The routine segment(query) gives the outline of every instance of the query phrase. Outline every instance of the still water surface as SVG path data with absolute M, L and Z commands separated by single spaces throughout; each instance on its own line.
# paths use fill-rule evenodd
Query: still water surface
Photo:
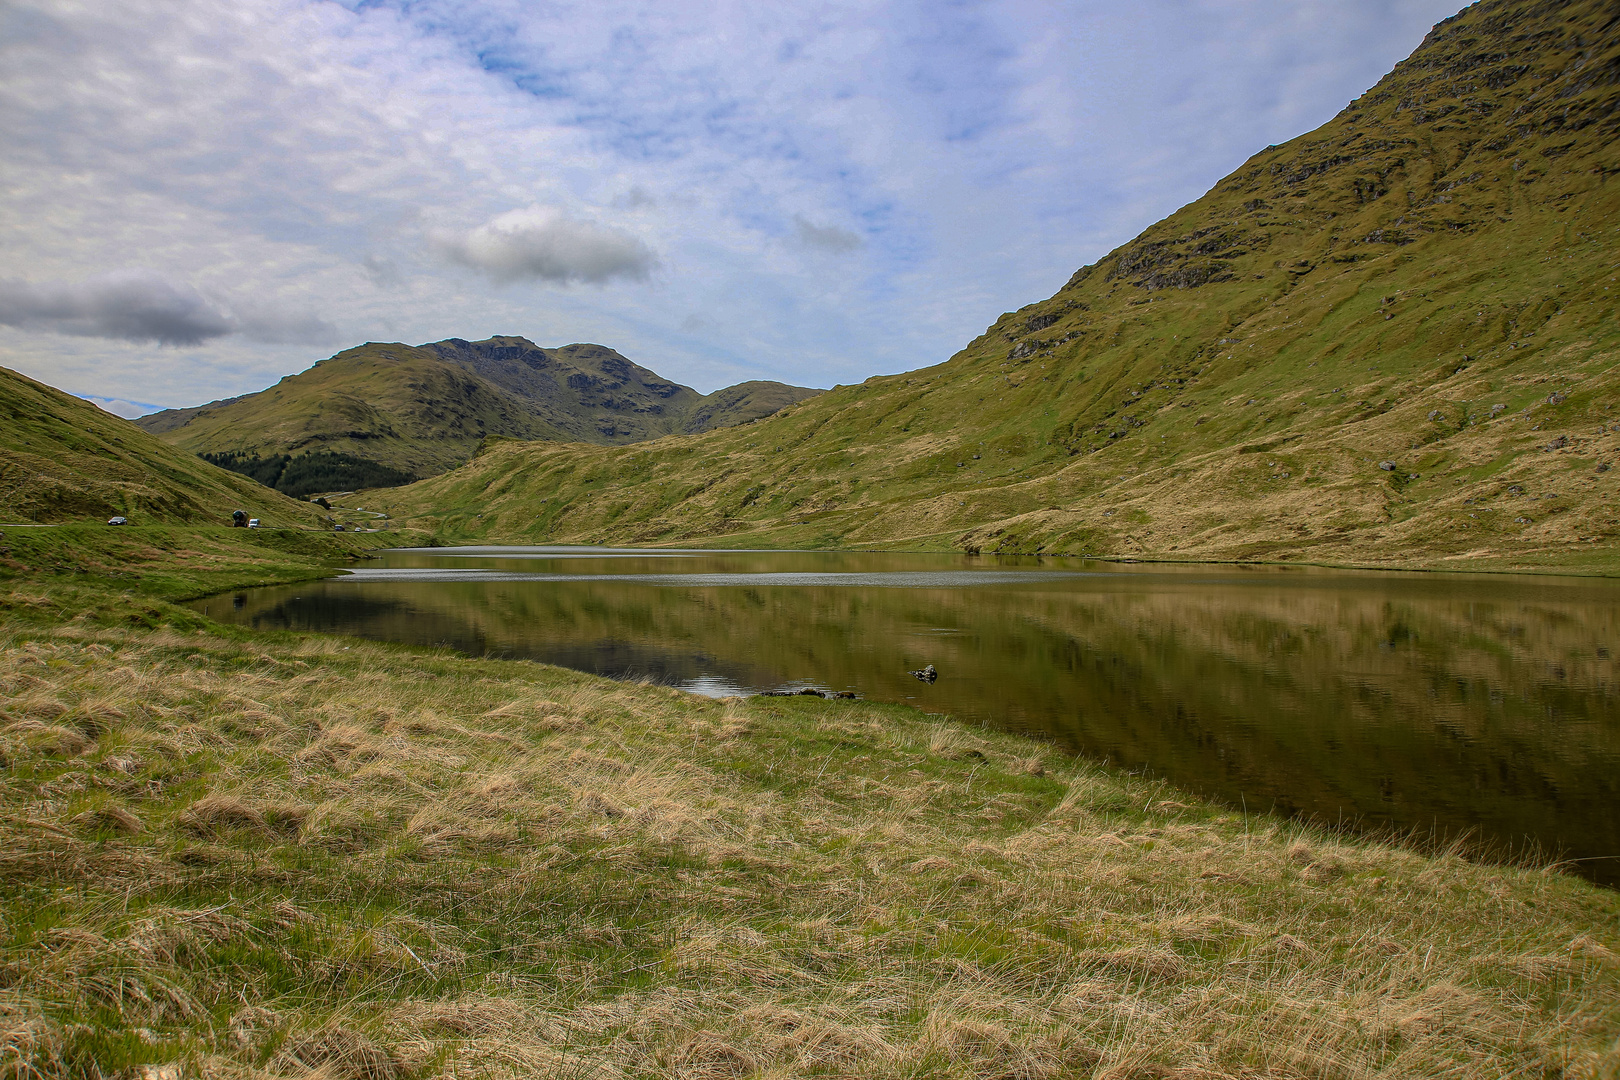
M 1150 773 L 1238 806 L 1448 835 L 1463 830 L 1511 846 L 1534 842 L 1572 857 L 1581 873 L 1613 886 L 1620 875 L 1620 583 L 1589 579 L 1372 573 L 1265 567 L 1172 567 L 1013 557 L 839 552 L 730 552 L 571 548 L 457 548 L 390 551 L 378 565 L 337 579 L 221 595 L 195 605 L 215 619 L 262 627 L 326 631 L 543 661 L 612 676 L 649 677 L 712 695 L 811 686 L 893 701 L 1051 739 L 1077 752 Z M 906 674 L 931 662 L 941 675 L 931 686 Z

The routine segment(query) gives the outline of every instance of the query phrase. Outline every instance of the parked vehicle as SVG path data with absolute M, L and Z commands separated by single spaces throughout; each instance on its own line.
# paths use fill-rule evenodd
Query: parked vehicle
M 248 523 L 248 528 L 260 528 L 260 519 L 256 518 L 251 518 Z
M 108 520 L 107 524 L 111 526 L 121 526 L 129 524 L 124 516 L 114 516 Z

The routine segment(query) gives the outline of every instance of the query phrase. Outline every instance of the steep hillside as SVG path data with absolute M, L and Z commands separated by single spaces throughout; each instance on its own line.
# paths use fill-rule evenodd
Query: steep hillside
M 372 342 L 324 360 L 266 390 L 189 409 L 163 411 L 136 420 L 143 428 L 190 452 L 272 458 L 280 454 L 337 453 L 421 477 L 441 472 L 471 459 L 486 436 L 606 444 L 637 442 L 677 432 L 701 431 L 755 419 L 819 391 L 776 383 L 743 383 L 706 396 L 662 378 L 602 345 L 580 344 L 546 350 L 521 337 L 495 337 L 476 343 L 456 338 L 417 347 Z
M 699 539 L 734 545 L 906 545 L 1200 558 L 1266 558 L 1409 563 L 1467 559 L 1468 565 L 1611 562 L 1620 525 L 1609 462 L 1620 455 L 1620 319 L 1620 178 L 1620 22 L 1605 0 L 1487 0 L 1438 25 L 1410 58 L 1319 130 L 1261 152 L 1199 199 L 1073 277 L 1054 297 L 1003 317 L 946 364 L 832 391 L 747 428 L 622 448 L 500 446 L 456 473 L 394 492 L 391 506 L 448 536 L 652 542 Z
M 323 518 L 319 511 L 169 446 L 141 429 L 84 401 L 0 367 L 0 523 L 51 523 L 125 516 L 137 525 L 155 522 L 229 524 L 231 512 L 239 508 L 271 525 L 317 526 Z

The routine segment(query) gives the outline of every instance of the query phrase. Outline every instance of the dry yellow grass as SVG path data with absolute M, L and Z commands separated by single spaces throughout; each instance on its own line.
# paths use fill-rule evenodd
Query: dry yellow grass
M 535 664 L 461 659 L 338 640 L 118 628 L 83 619 L 0 627 L 0 761 L 0 1076 L 284 1076 L 381 1080 L 434 1076 L 723 1077 L 1178 1077 L 1615 1076 L 1620 1067 L 1620 901 L 1555 869 L 1495 866 L 1228 812 L 1154 783 L 1101 770 L 1030 743 L 886 706 L 791 699 L 708 700 L 653 686 L 617 684 Z

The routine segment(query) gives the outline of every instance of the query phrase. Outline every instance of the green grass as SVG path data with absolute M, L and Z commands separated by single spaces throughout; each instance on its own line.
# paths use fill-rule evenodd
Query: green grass
M 1553 868 L 1498 865 L 1224 809 L 1019 739 L 891 705 L 799 699 L 711 699 L 524 662 L 483 660 L 335 638 L 219 628 L 155 596 L 116 592 L 118 583 L 35 574 L 10 581 L 1 624 L 0 813 L 0 1076 L 328 1076 L 339 1077 L 519 1076 L 1611 1076 L 1620 1061 L 1620 900 Z
M 292 499 L 167 445 L 133 425 L 85 401 L 0 368 L 0 529 L 7 525 L 99 521 L 122 515 L 135 524 L 228 522 L 238 508 L 272 526 L 315 528 L 324 525 L 324 516 L 316 507 Z
M 329 576 L 337 568 L 368 557 L 374 549 L 401 542 L 398 534 L 329 533 L 295 529 L 238 529 L 227 527 L 155 525 L 115 528 L 98 525 L 68 525 L 51 528 L 13 528 L 0 531 L 0 582 L 29 583 L 53 590 L 81 588 L 87 597 L 105 597 L 114 608 L 128 598 L 176 602 L 237 588 Z
M 1613 573 L 1620 516 L 1612 464 L 1620 463 L 1620 323 L 1614 251 L 1620 232 L 1615 84 L 1577 77 L 1615 58 L 1605 5 L 1589 0 L 1556 10 L 1525 2 L 1475 6 L 1439 29 L 1418 53 L 1323 128 L 1260 153 L 1207 194 L 1079 274 L 1052 298 L 1006 315 L 945 364 L 837 389 L 749 426 L 617 448 L 502 443 L 461 470 L 370 499 L 446 539 L 693 543 L 740 547 L 892 546 L 1188 559 L 1255 559 L 1414 567 L 1557 567 Z

